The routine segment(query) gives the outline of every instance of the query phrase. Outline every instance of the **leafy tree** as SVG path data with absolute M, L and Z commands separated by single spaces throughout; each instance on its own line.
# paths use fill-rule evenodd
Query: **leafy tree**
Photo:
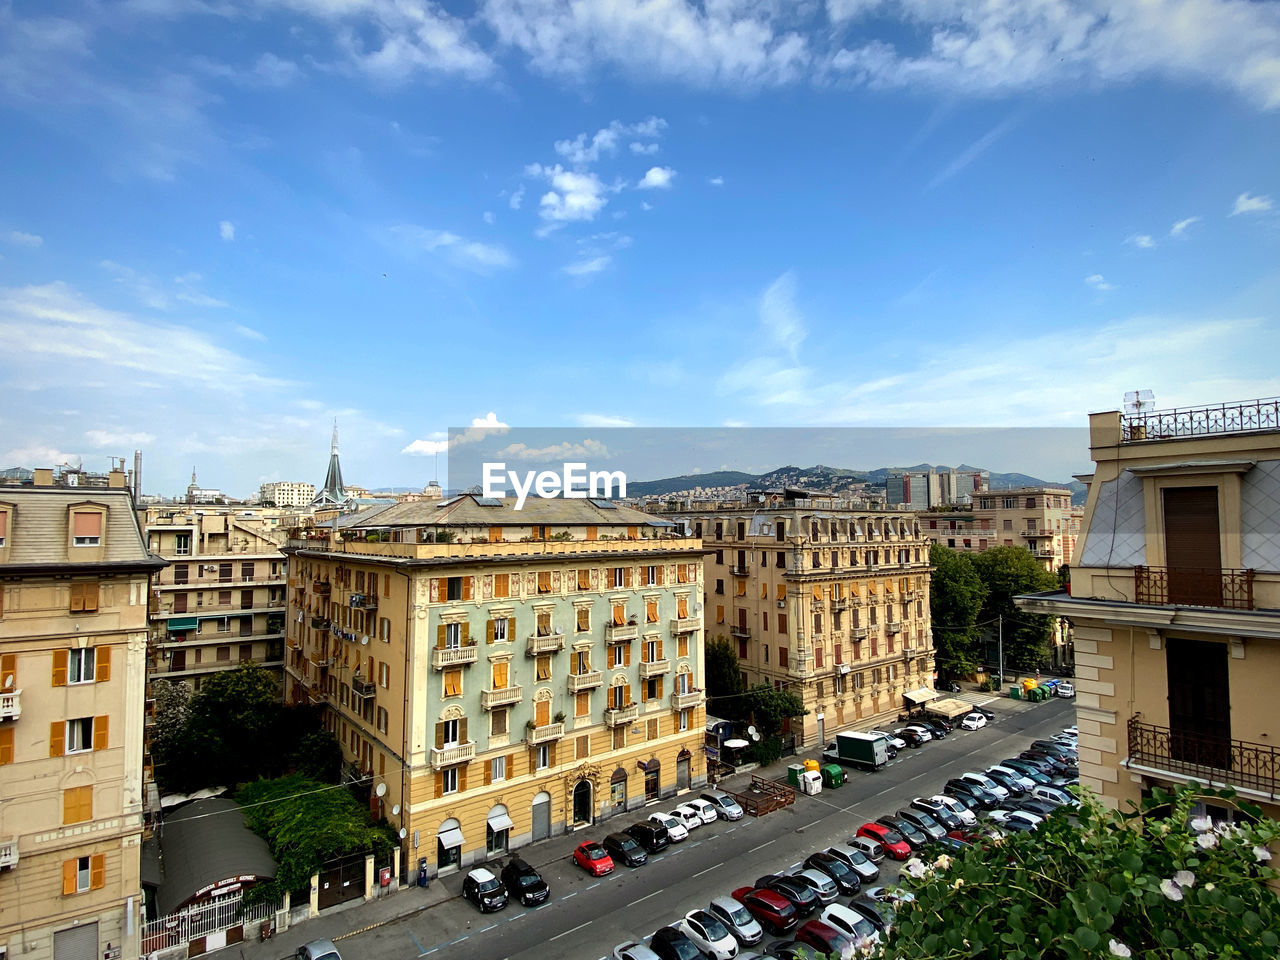
M 935 543 L 930 549 L 930 562 L 933 568 L 930 589 L 930 613 L 938 668 L 941 676 L 953 678 L 964 677 L 974 672 L 981 659 L 979 650 L 980 634 L 976 625 L 988 591 L 969 556 Z
M 190 704 L 193 696 L 191 686 L 185 681 L 155 680 L 152 685 L 155 708 L 154 721 L 151 729 L 149 746 L 159 783 L 167 789 L 184 789 L 193 771 L 193 755 L 189 734 Z
M 801 698 L 788 690 L 777 690 L 769 682 L 761 682 L 752 687 L 746 692 L 745 699 L 749 713 L 762 738 L 767 739 L 777 737 L 781 732 L 783 723 L 786 719 L 807 715 L 809 711 L 805 707 Z
M 1267 885 L 1280 879 L 1280 872 L 1268 866 L 1271 845 L 1280 839 L 1280 823 L 1262 819 L 1260 808 L 1235 800 L 1232 791 L 1205 791 L 1194 784 L 1170 795 L 1159 790 L 1138 809 L 1111 812 L 1087 794 L 1076 825 L 1060 810 L 1033 834 L 1018 834 L 927 863 L 914 858 L 904 865 L 902 880 L 914 892 L 916 903 L 898 908 L 893 938 L 877 950 L 883 960 L 986 958 L 993 960 L 1113 960 L 1118 957 L 1170 960 L 1216 957 L 1274 960 L 1280 953 L 1280 900 Z M 1250 818 L 1245 824 L 1215 826 L 1190 814 L 1197 801 L 1237 807 Z
M 273 780 L 257 780 L 245 786 L 235 798 L 244 807 L 246 825 L 265 839 L 277 864 L 277 877 L 272 883 L 259 885 L 246 895 L 247 902 L 277 901 L 283 894 L 308 887 L 310 878 L 326 861 L 342 855 L 363 852 L 386 853 L 398 842 L 389 830 L 372 824 L 366 809 L 344 788 L 317 782 L 296 774 Z
M 730 641 L 721 635 L 706 643 L 704 652 L 708 701 L 708 712 L 714 716 L 729 720 L 742 720 L 746 715 L 746 704 L 742 695 L 744 691 L 737 653 Z
M 985 620 L 993 620 L 1002 615 L 1004 619 L 1003 632 L 1006 665 L 1022 669 L 1038 669 L 1047 661 L 1052 630 L 1052 617 L 1029 614 L 1015 607 L 1013 597 L 1017 595 L 1055 589 L 1058 583 L 1056 575 L 1046 570 L 1027 550 L 1016 547 L 996 547 L 972 556 L 972 563 L 988 591 L 980 615 Z
M 191 746 L 199 758 L 199 768 L 204 784 L 214 783 L 237 784 L 268 773 L 280 773 L 288 754 L 278 739 L 282 709 L 279 687 L 274 677 L 262 667 L 249 663 L 208 677 L 191 703 L 188 729 Z
M 306 778 L 324 783 L 334 784 L 340 782 L 343 757 L 341 745 L 330 732 L 320 729 L 316 729 L 303 734 L 299 739 L 291 758 L 292 765 L 297 774 Z

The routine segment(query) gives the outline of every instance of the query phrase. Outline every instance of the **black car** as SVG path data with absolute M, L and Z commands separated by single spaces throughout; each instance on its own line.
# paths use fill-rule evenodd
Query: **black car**
M 803 863 L 804 867 L 817 870 L 831 878 L 842 894 L 853 895 L 859 892 L 861 885 L 861 879 L 855 870 L 843 861 L 829 854 L 820 852 L 810 855 Z
M 934 820 L 943 826 L 945 830 L 953 830 L 962 826 L 961 819 L 941 804 L 933 805 L 922 798 L 912 801 L 910 806 L 927 814 Z
M 933 717 L 926 717 L 915 721 L 923 724 L 931 730 L 936 737 L 940 738 L 944 737 L 953 730 L 953 726 L 944 719 Z
M 769 956 L 781 960 L 824 960 L 826 955 L 810 945 L 791 941 L 777 941 L 769 946 Z
M 1020 758 L 1047 765 L 1046 770 L 1052 776 L 1066 776 L 1075 771 L 1075 765 L 1069 763 L 1060 757 L 1037 750 L 1028 750 L 1020 754 Z
M 812 915 L 820 904 L 817 894 L 811 887 L 790 877 L 779 875 L 765 875 L 756 880 L 754 887 L 771 890 L 788 900 L 795 908 L 798 916 L 802 918 Z
M 1075 759 L 1078 755 L 1077 750 L 1055 741 L 1049 740 L 1036 740 L 1031 744 L 1031 748 L 1057 754 L 1066 758 Z
M 1016 803 L 1016 808 L 1042 817 L 1047 817 L 1058 808 L 1053 804 L 1035 797 L 1025 797 L 1019 799 Z
M 536 870 L 520 857 L 512 857 L 501 871 L 501 879 L 509 894 L 526 906 L 535 906 L 546 902 L 549 898 L 549 886 Z
M 630 867 L 637 867 L 647 863 L 648 855 L 638 842 L 628 833 L 614 833 L 606 836 L 601 843 L 616 864 L 620 862 Z
M 904 728 L 896 731 L 894 735 L 906 742 L 909 747 L 914 748 L 919 748 L 926 742 L 922 736 L 917 732 L 908 728 Z
M 900 834 L 913 851 L 918 850 L 928 844 L 929 837 L 913 823 L 896 816 L 885 816 L 878 818 L 875 822 L 883 825 Z
M 974 712 L 982 714 L 989 722 L 996 719 L 996 715 L 993 711 L 977 705 L 971 707 L 970 712 Z
M 475 905 L 482 913 L 501 910 L 507 906 L 508 896 L 502 882 L 487 869 L 478 868 L 470 871 L 464 880 L 462 892 L 464 897 Z
M 704 960 L 704 956 L 695 944 L 680 930 L 672 926 L 663 926 L 654 933 L 649 943 L 650 949 L 662 960 Z
M 944 792 L 960 800 L 972 809 L 991 810 L 999 804 L 999 799 L 978 785 L 959 779 L 948 780 L 944 788 Z
M 999 770 L 988 770 L 984 775 L 1008 790 L 1011 797 L 1018 797 L 1027 793 L 1027 787 L 1017 778 Z
M 626 832 L 640 844 L 648 854 L 655 854 L 666 848 L 670 844 L 669 834 L 665 826 L 649 821 L 641 821 L 627 828 Z
M 850 901 L 849 906 L 870 921 L 884 939 L 891 932 L 894 918 L 891 907 L 884 903 L 876 903 L 863 899 L 855 899 Z

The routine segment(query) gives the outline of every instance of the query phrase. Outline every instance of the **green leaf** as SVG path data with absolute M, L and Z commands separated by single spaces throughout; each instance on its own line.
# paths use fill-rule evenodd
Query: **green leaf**
M 1165 928 L 1159 932 L 1158 938 L 1163 945 L 1171 948 L 1177 946 L 1180 941 L 1176 932 L 1169 928 Z
M 1099 945 L 1101 940 L 1098 934 L 1093 930 L 1084 926 L 1076 928 L 1075 934 L 1075 938 L 1079 945 L 1086 950 L 1095 950 Z

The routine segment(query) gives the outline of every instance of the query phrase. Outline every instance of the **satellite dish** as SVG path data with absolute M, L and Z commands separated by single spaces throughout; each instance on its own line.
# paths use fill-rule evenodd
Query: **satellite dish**
M 361 645 L 368 645 L 371 639 L 367 636 L 363 636 L 361 639 Z
M 393 806 L 392 815 L 398 815 L 400 811 L 400 806 L 401 805 L 397 804 Z M 403 832 L 402 835 L 403 837 Z
M 405 828 L 401 828 L 399 832 L 399 837 L 402 839 L 406 838 L 407 832 Z
M 562 627 L 556 627 L 554 633 L 558 636 L 562 636 L 564 632 Z
M 753 725 L 748 726 L 748 734 L 755 736 L 757 733 L 757 728 Z
M 1125 392 L 1124 400 L 1126 413 L 1138 413 L 1154 405 L 1154 393 L 1148 389 Z
M 380 798 L 385 796 L 387 788 L 385 783 L 379 783 L 376 788 L 376 795 Z
M 761 740 L 760 734 L 753 729 L 750 732 L 750 736 L 753 741 L 758 742 Z

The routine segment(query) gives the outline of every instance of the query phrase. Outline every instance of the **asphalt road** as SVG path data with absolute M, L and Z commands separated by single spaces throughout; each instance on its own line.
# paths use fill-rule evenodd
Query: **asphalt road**
M 551 886 L 554 900 L 532 911 L 515 904 L 496 914 L 481 916 L 469 903 L 455 898 L 414 916 L 343 940 L 342 952 L 350 960 L 414 960 L 427 957 L 472 960 L 597 960 L 625 940 L 647 938 L 655 929 L 764 874 L 791 869 L 811 853 L 852 836 L 862 823 L 906 806 L 913 797 L 937 793 L 948 778 L 1016 754 L 1031 742 L 1075 722 L 1074 702 L 1062 700 L 1033 706 L 995 703 L 999 719 L 981 731 L 955 731 L 945 739 L 902 751 L 887 768 L 875 773 L 850 771 L 848 784 L 815 797 L 799 796 L 794 805 L 762 817 L 704 826 L 637 869 L 619 865 L 612 876 L 593 879 L 566 859 L 539 868 Z M 886 859 L 880 882 L 892 882 L 898 867 Z M 600 830 L 584 835 L 584 840 L 604 834 Z

